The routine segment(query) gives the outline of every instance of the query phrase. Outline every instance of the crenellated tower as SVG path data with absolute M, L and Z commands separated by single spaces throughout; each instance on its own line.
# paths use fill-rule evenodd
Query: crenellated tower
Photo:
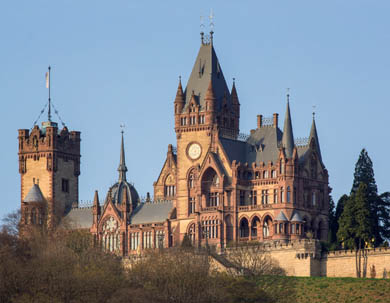
M 80 168 L 80 132 L 76 131 L 71 131 L 65 126 L 60 130 L 57 122 L 52 121 L 50 112 L 51 106 L 50 94 L 49 99 L 48 121 L 43 122 L 41 126 L 35 125 L 31 130 L 25 129 L 19 129 L 18 133 L 19 149 L 18 153 L 19 159 L 19 172 L 21 176 L 21 198 L 22 226 L 48 223 L 49 227 L 57 223 L 74 202 L 78 202 Z

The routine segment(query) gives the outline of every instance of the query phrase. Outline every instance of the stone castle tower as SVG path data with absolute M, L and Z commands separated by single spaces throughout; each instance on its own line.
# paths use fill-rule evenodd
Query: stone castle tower
M 71 208 L 72 204 L 78 201 L 80 166 L 80 132 L 76 131 L 69 131 L 65 125 L 61 131 L 58 127 L 58 123 L 52 121 L 50 112 L 51 108 L 50 94 L 49 99 L 48 121 L 42 123 L 41 128 L 36 124 L 31 130 L 25 129 L 18 129 L 19 153 L 19 172 L 21 176 L 21 226 L 41 224 L 47 223 L 50 227 Z

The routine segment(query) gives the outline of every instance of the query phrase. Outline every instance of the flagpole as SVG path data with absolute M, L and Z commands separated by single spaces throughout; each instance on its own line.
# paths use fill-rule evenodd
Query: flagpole
M 50 88 L 51 84 L 50 77 L 50 72 L 51 68 L 49 65 L 48 70 L 48 87 L 49 91 L 48 104 L 48 121 L 51 122 L 51 103 Z

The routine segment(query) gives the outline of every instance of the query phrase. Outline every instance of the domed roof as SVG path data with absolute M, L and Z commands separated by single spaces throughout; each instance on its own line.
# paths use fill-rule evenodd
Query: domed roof
M 114 204 L 122 204 L 123 198 L 123 191 L 126 190 L 129 204 L 134 206 L 135 208 L 138 204 L 139 200 L 139 196 L 134 186 L 126 181 L 124 180 L 120 180 L 120 181 L 114 184 L 110 189 L 111 194 L 111 198 Z

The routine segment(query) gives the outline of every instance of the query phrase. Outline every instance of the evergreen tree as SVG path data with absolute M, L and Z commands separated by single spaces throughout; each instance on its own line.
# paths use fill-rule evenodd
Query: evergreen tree
M 389 216 L 390 202 L 388 196 L 386 193 L 380 196 L 379 197 L 374 175 L 373 164 L 366 150 L 362 149 L 355 167 L 354 179 L 351 194 L 356 192 L 361 182 L 367 185 L 367 193 L 370 211 L 372 219 L 372 237 L 375 239 L 373 244 L 378 245 L 382 243 L 384 239 L 389 237 L 390 233 L 389 229 L 390 225 L 390 214 Z
M 344 194 L 338 201 L 335 213 L 334 214 L 334 219 L 332 224 L 331 231 L 333 234 L 332 236 L 334 240 L 334 246 L 339 247 L 340 245 L 340 241 L 337 240 L 337 233 L 339 229 L 339 220 L 346 204 L 349 198 L 348 196 Z
M 336 219 L 335 208 L 335 204 L 332 197 L 330 195 L 329 208 L 329 227 L 328 240 L 329 244 L 333 244 L 337 242 L 337 233 L 338 225 Z
M 361 258 L 364 257 L 363 268 L 363 277 L 366 277 L 367 267 L 367 254 L 365 249 L 373 238 L 373 218 L 370 207 L 368 186 L 361 182 L 357 190 L 358 191 L 352 193 L 350 197 L 346 202 L 343 211 L 339 220 L 339 229 L 337 233 L 338 240 L 344 245 L 344 248 L 355 249 L 356 253 L 356 267 L 357 277 L 361 277 L 362 273 Z

